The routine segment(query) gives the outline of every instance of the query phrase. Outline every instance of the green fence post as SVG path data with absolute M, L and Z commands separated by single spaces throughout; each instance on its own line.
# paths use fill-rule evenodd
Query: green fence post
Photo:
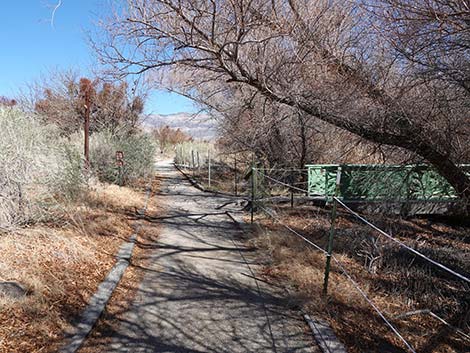
M 235 196 L 238 196 L 238 182 L 237 165 L 237 159 L 235 154 L 234 161 L 234 186 Z
M 292 187 L 294 186 L 294 177 L 293 172 L 291 172 L 290 179 L 290 187 L 291 185 L 290 192 L 290 198 L 291 196 L 290 203 L 291 209 L 293 209 L 294 205 L 294 192 Z
M 335 198 L 339 196 L 340 192 L 341 174 L 341 167 L 338 167 L 337 171 L 336 180 L 336 184 L 333 202 L 331 217 L 331 223 L 329 232 L 329 236 L 327 250 L 325 271 L 324 275 L 323 294 L 326 297 L 328 290 L 328 286 L 329 276 L 331 265 L 331 259 L 333 248 L 333 243 L 334 239 L 336 218 L 337 208 L 337 202 Z

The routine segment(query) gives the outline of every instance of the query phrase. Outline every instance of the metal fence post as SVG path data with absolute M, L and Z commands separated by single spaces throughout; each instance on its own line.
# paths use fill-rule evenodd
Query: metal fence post
M 191 166 L 192 170 L 193 178 L 195 174 L 195 159 L 194 150 L 191 150 L 192 164 Z
M 238 196 L 238 183 L 237 166 L 237 160 L 235 155 L 234 162 L 234 180 L 235 196 Z
M 295 185 L 293 185 L 294 183 L 294 177 L 293 172 L 291 172 L 290 179 L 290 183 L 291 187 L 290 192 L 291 199 L 290 201 L 291 205 L 291 209 L 293 209 L 294 205 L 294 191 L 292 187 Z
M 200 176 L 200 156 L 199 151 L 196 152 L 197 156 L 197 167 L 199 178 Z
M 323 294 L 326 298 L 328 291 L 328 287 L 329 275 L 331 267 L 331 258 L 333 250 L 333 244 L 334 240 L 335 228 L 337 209 L 337 204 L 336 197 L 338 197 L 340 193 L 341 173 L 341 167 L 338 167 L 337 171 L 335 193 L 334 193 L 332 209 L 331 216 L 331 223 L 329 232 L 329 236 L 327 250 L 324 278 L 323 290 Z
M 253 225 L 254 219 L 254 213 L 255 204 L 256 184 L 256 173 L 257 173 L 256 169 L 253 163 L 252 167 L 251 176 L 251 222 Z
M 210 147 L 208 150 L 208 187 L 211 188 L 211 160 Z

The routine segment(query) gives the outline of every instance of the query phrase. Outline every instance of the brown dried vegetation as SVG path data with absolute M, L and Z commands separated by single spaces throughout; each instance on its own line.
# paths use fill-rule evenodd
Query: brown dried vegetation
M 98 184 L 77 204 L 67 206 L 58 222 L 36 225 L 0 236 L 0 249 L 2 256 L 0 263 L 0 280 L 14 280 L 24 285 L 30 294 L 19 300 L 0 298 L 0 352 L 55 352 L 61 343 L 62 333 L 70 328 L 70 324 L 83 309 L 91 296 L 115 262 L 114 256 L 120 246 L 133 232 L 132 224 L 136 221 L 135 212 L 143 207 L 146 196 L 143 187 L 130 188 Z M 148 206 L 148 212 L 157 213 L 156 203 L 151 201 Z M 152 187 L 154 191 L 158 184 L 155 180 Z
M 427 263 L 416 258 L 406 251 L 380 237 L 370 229 L 358 223 L 345 213 L 340 213 L 335 240 L 334 253 L 368 296 L 391 321 L 418 352 L 464 352 L 470 343 L 456 331 L 456 327 L 468 335 L 470 331 L 470 314 L 468 286 Z M 271 263 L 265 268 L 265 275 L 274 277 L 292 289 L 301 300 L 306 309 L 326 318 L 351 352 L 382 352 L 387 351 L 404 352 L 403 345 L 333 262 L 328 300 L 322 299 L 322 291 L 325 257 L 279 224 L 260 215 L 258 221 L 264 226 L 251 242 L 268 253 Z M 375 217 L 374 222 L 395 235 L 404 242 L 445 265 L 464 273 L 470 273 L 470 250 L 468 234 L 468 227 L 436 221 L 431 223 L 424 219 L 399 220 Z M 285 223 L 325 249 L 330 223 L 328 210 L 307 208 L 302 210 L 278 209 L 277 214 Z M 450 328 L 426 313 L 412 315 L 401 318 L 396 317 L 415 310 L 429 310 L 444 319 L 455 328 Z

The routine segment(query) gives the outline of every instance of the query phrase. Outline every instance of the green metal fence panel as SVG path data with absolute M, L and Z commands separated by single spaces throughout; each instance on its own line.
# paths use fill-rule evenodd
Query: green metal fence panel
M 379 166 L 347 165 L 342 168 L 343 170 L 341 188 L 343 198 L 349 200 L 376 200 L 399 199 L 403 199 L 407 197 L 408 192 L 407 188 L 409 176 L 409 172 L 408 168 L 383 167 Z
M 308 173 L 308 192 L 309 196 L 320 196 L 333 195 L 335 191 L 335 184 L 337 169 L 338 165 L 307 165 Z
M 451 185 L 438 173 L 431 167 L 427 165 L 342 165 L 340 195 L 344 200 L 359 201 L 447 201 L 457 198 L 457 194 Z M 319 196 L 330 197 L 334 194 L 337 169 L 339 165 L 307 165 L 309 178 L 308 183 L 309 196 Z M 470 177 L 470 165 L 462 165 L 466 172 Z

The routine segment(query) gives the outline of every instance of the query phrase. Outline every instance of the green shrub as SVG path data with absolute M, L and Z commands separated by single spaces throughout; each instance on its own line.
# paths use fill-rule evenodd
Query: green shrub
M 50 184 L 50 188 L 63 197 L 70 200 L 76 200 L 83 192 L 86 184 L 83 172 L 83 167 L 84 165 L 82 149 L 78 148 L 70 143 L 67 139 L 61 143 L 59 151 L 62 163 L 63 163 L 59 173 L 56 174 Z
M 148 134 L 140 133 L 138 134 L 127 134 L 120 136 L 117 142 L 117 147 L 124 152 L 125 159 L 124 172 L 125 179 L 132 181 L 142 177 L 147 177 L 153 174 L 154 170 L 155 157 L 157 149 L 157 145 L 154 139 Z
M 109 131 L 101 131 L 103 132 L 93 133 L 90 138 L 90 161 L 92 174 L 96 176 L 102 181 L 114 183 L 119 183 L 119 169 L 116 163 L 116 152 L 121 150 L 124 154 L 124 165 L 122 169 L 123 183 L 132 182 L 140 178 L 148 177 L 153 171 L 156 150 L 157 148 L 155 140 L 149 135 L 144 133 L 131 133 L 127 132 L 113 133 Z

